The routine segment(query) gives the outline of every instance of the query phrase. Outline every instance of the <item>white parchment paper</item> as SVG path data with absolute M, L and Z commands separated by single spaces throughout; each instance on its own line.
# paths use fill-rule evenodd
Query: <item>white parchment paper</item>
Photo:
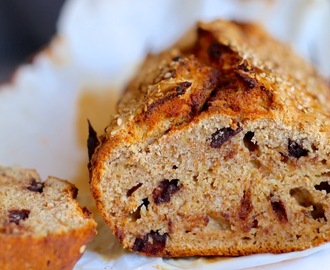
M 108 0 L 69 0 L 63 8 L 58 25 L 58 33 L 48 47 L 37 55 L 31 64 L 21 66 L 8 84 L 0 86 L 0 164 L 4 165 L 36 168 L 43 178 L 52 175 L 69 180 L 78 186 L 80 191 L 78 200 L 91 208 L 98 223 L 99 234 L 75 267 L 75 270 L 90 269 L 244 269 L 329 269 L 330 248 L 329 244 L 299 252 L 276 255 L 266 254 L 229 258 L 192 258 L 168 259 L 143 257 L 123 250 L 99 216 L 89 193 L 88 182 L 86 141 L 87 137 L 87 119 L 90 119 L 97 131 L 102 132 L 114 110 L 121 91 L 144 57 L 147 52 L 157 52 L 169 46 L 198 21 L 224 18 L 259 21 L 277 38 L 292 45 L 301 55 L 313 63 L 324 76 L 330 76 L 330 1 L 326 0 L 240 0 L 204 0 L 158 0 L 122 1 Z

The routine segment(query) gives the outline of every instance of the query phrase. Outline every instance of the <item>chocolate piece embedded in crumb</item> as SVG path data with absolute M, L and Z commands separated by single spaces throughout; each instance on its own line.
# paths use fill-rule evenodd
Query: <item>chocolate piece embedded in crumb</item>
M 151 232 L 142 237 L 140 237 L 136 238 L 132 249 L 134 251 L 140 252 L 144 253 L 148 255 L 154 255 L 154 256 L 161 253 L 165 247 L 166 243 L 166 239 L 169 235 L 166 233 L 161 235 L 156 231 L 151 231 Z
M 14 210 L 9 210 L 9 222 L 14 223 L 17 225 L 18 225 L 21 220 L 24 220 L 28 218 L 30 213 L 30 210 L 24 209 L 19 210 L 17 209 L 12 209 Z
M 158 187 L 153 190 L 153 197 L 154 201 L 156 204 L 160 204 L 165 202 L 169 202 L 171 198 L 171 196 L 180 190 L 179 180 L 177 179 L 173 179 L 170 181 L 167 179 L 165 179 L 159 183 Z
M 179 83 L 176 87 L 176 90 L 177 94 L 181 95 L 185 93 L 187 89 L 191 86 L 191 82 L 186 81 L 186 82 Z
M 308 150 L 304 149 L 299 143 L 290 139 L 288 139 L 288 152 L 290 156 L 297 158 L 299 158 L 303 156 L 307 156 L 308 154 Z
M 27 187 L 28 190 L 35 192 L 42 193 L 44 188 L 44 183 L 41 182 L 37 182 L 36 179 L 33 178 L 32 180 L 31 178 L 31 182 L 30 186 Z
M 219 129 L 211 135 L 210 144 L 211 147 L 213 148 L 217 148 L 221 147 L 223 143 L 224 143 L 237 134 L 241 131 L 243 130 L 239 125 L 235 130 L 229 127 L 225 128 Z

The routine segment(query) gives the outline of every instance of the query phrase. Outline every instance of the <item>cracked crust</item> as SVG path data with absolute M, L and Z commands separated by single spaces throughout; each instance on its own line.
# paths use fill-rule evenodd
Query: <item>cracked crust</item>
M 297 56 L 286 46 L 274 40 L 258 25 L 218 20 L 210 23 L 199 23 L 194 35 L 195 39 L 184 46 L 178 45 L 158 55 L 149 55 L 135 79 L 129 84 L 125 93 L 118 105 L 118 112 L 102 136 L 90 162 L 91 189 L 100 211 L 114 233 L 125 247 L 144 254 L 157 256 L 236 255 L 269 252 L 277 253 L 304 249 L 328 241 L 330 237 L 329 162 L 329 134 L 330 92 L 325 82 L 320 78 L 312 67 Z

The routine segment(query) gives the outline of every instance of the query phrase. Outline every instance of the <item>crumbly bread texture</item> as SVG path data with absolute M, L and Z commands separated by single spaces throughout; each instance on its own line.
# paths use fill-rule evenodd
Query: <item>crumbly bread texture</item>
M 159 256 L 227 255 L 232 256 L 266 252 L 279 253 L 306 249 L 330 240 L 330 121 L 330 93 L 326 83 L 320 78 L 312 67 L 293 53 L 291 49 L 273 39 L 260 27 L 254 24 L 218 20 L 207 23 L 199 23 L 190 44 L 178 45 L 158 55 L 148 56 L 136 77 L 129 85 L 118 105 L 118 113 L 101 137 L 90 162 L 91 189 L 100 211 L 114 233 L 125 248 L 148 255 Z
M 1 248 L 0 255 L 0 269 L 4 270 L 21 269 L 72 269 L 77 261 L 83 253 L 86 247 L 86 243 L 93 239 L 96 232 L 96 224 L 87 208 L 80 207 L 75 199 L 78 191 L 75 186 L 65 181 L 50 176 L 45 182 L 41 181 L 36 171 L 31 169 L 26 169 L 6 167 L 0 167 L 0 243 Z

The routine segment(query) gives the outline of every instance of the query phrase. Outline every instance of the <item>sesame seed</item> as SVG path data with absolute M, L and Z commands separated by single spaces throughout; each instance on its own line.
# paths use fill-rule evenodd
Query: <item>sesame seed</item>
M 86 245 L 82 245 L 84 246 L 81 246 L 79 250 L 80 254 L 84 253 L 84 252 L 86 249 Z
M 136 114 L 141 114 L 142 112 L 142 108 L 140 107 L 136 110 Z
M 121 118 L 118 118 L 117 120 L 117 124 L 119 127 L 122 123 L 123 122 Z
M 153 99 L 149 99 L 148 101 L 148 105 L 150 105 L 155 101 Z
M 275 78 L 276 82 L 282 82 L 283 80 L 279 77 L 277 77 Z
M 164 79 L 169 79 L 172 75 L 172 73 L 171 72 L 167 72 L 166 74 L 165 72 Z

